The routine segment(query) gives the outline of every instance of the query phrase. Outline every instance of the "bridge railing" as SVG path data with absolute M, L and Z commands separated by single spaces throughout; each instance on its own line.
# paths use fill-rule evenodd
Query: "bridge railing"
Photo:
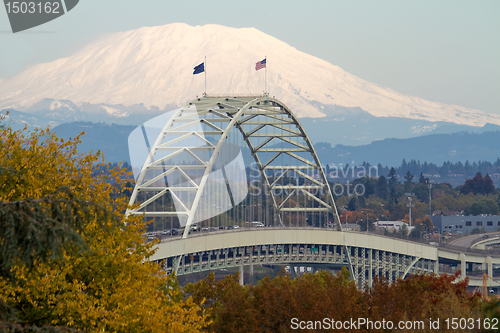
M 401 233 L 388 233 L 383 230 L 373 230 L 368 232 L 370 233 L 371 234 L 375 234 L 379 236 L 382 236 L 392 238 L 414 242 L 419 243 L 431 245 L 435 245 L 433 243 L 428 240 L 423 238 L 413 237 L 409 235 L 404 235 Z
M 235 229 L 230 230 L 224 229 L 217 229 L 214 231 L 203 231 L 191 232 L 188 237 L 190 238 L 197 237 L 204 237 L 215 234 L 228 233 L 233 233 L 250 231 L 263 230 L 296 230 L 300 231 L 311 230 L 316 230 L 320 229 L 334 231 L 338 231 L 333 228 L 304 227 L 297 227 L 275 226 L 269 226 L 267 227 L 242 227 Z M 411 237 L 404 236 L 400 236 L 389 234 L 369 232 L 354 231 L 348 230 L 350 231 L 342 231 L 345 233 L 360 234 L 371 234 L 392 239 L 399 239 L 405 241 L 424 244 L 432 246 L 428 240 Z M 160 242 L 166 242 L 179 239 L 182 237 L 182 232 L 179 232 L 179 235 L 169 235 L 157 237 L 160 239 Z
M 466 254 L 489 255 L 500 255 L 500 250 L 490 250 L 474 249 L 452 245 L 445 243 L 439 243 L 431 242 L 425 239 L 412 237 L 399 234 L 385 234 L 383 232 L 342 231 L 346 233 L 363 234 L 371 234 L 392 239 L 397 239 L 410 242 L 423 244 L 431 246 L 435 246 L 442 249 L 446 249 L 457 252 L 461 252 Z M 188 238 L 197 237 L 204 237 L 215 234 L 226 233 L 244 232 L 248 231 L 263 230 L 317 230 L 317 227 L 296 227 L 275 226 L 271 227 L 243 227 L 236 229 L 229 230 L 223 229 L 217 229 L 214 231 L 199 231 L 190 233 Z M 177 235 L 167 235 L 163 236 L 159 235 L 160 242 L 166 242 L 179 239 L 182 237 L 182 232 Z M 331 228 L 322 228 L 322 229 L 335 231 Z

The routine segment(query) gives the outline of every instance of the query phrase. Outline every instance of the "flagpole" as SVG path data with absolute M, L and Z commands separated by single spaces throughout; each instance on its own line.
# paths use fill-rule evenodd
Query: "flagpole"
M 205 90 L 204 94 L 207 95 L 206 82 L 206 76 L 207 68 L 206 64 L 207 66 L 206 61 L 206 55 L 205 58 L 205 62 L 204 67 L 205 65 L 205 72 L 204 70 L 205 74 Z
M 265 72 L 265 93 L 267 93 L 267 56 L 265 56 L 266 63 Z

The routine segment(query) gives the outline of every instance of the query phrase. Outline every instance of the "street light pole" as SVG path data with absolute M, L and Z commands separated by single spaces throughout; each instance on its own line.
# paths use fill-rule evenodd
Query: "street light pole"
M 366 217 L 367 227 L 367 234 L 369 231 L 369 224 L 368 213 L 366 213 Z

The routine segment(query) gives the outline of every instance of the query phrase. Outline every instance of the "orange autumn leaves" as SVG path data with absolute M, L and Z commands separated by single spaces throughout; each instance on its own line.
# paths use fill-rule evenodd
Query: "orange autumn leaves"
M 213 321 L 209 328 L 209 332 L 292 332 L 291 325 L 293 317 L 298 321 L 322 321 L 327 318 L 337 321 L 348 321 L 359 318 L 368 318 L 372 321 L 392 321 L 397 323 L 401 320 L 422 320 L 426 322 L 431 318 L 443 320 L 447 318 L 482 318 L 480 298 L 478 294 L 468 293 L 466 282 L 455 283 L 456 276 L 441 276 L 419 275 L 390 284 L 377 278 L 371 289 L 358 290 L 353 281 L 349 281 L 349 273 L 345 268 L 336 275 L 326 271 L 320 271 L 315 274 L 307 274 L 292 280 L 286 275 L 279 275 L 273 279 L 266 277 L 256 285 L 239 286 L 237 277 L 229 276 L 217 283 L 211 273 L 205 280 L 187 286 L 186 290 L 192 294 L 195 302 L 207 299 L 205 305 Z M 375 332 L 365 326 L 348 332 Z

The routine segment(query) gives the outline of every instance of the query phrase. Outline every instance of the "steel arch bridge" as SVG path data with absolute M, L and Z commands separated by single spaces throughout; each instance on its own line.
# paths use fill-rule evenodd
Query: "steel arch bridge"
M 467 253 L 461 250 L 452 250 L 364 233 L 343 232 L 330 188 L 313 146 L 304 130 L 289 108 L 277 99 L 264 96 L 209 97 L 197 98 L 171 114 L 154 118 L 136 130 L 139 151 L 146 151 L 138 170 L 132 163 L 137 182 L 129 201 L 137 207 L 127 211 L 127 215 L 141 215 L 151 222 L 152 230 L 163 230 L 170 234 L 168 240 L 157 245 L 157 251 L 150 260 L 160 263 L 167 274 L 173 271 L 180 275 L 228 267 L 282 264 L 328 268 L 349 267 L 353 278 L 361 289 L 366 284 L 370 286 L 375 275 L 384 276 L 390 281 L 415 273 L 439 273 L 440 264 L 460 264 L 463 279 L 469 266 L 480 264 L 488 268 L 488 274 L 492 277 L 493 265 L 500 265 L 500 256 L 492 256 L 488 253 Z M 202 232 L 189 233 L 193 225 L 203 228 Z M 269 228 L 252 228 L 253 223 L 261 223 Z M 225 231 L 229 226 L 239 226 L 241 230 Z M 175 237 L 174 231 L 179 229 L 182 235 Z M 324 227 L 336 226 L 336 230 Z
M 168 237 L 156 245 L 157 250 L 150 260 L 159 263 L 167 274 L 175 272 L 177 276 L 220 269 L 239 267 L 241 273 L 244 266 L 271 265 L 286 265 L 298 267 L 313 267 L 322 269 L 337 270 L 345 266 L 351 271 L 351 277 L 359 288 L 371 287 L 375 276 L 384 277 L 391 283 L 412 274 L 421 274 L 438 273 L 438 249 L 433 246 L 366 233 L 337 231 L 330 228 L 277 228 L 249 228 L 237 230 L 217 232 L 200 232 L 187 239 L 179 237 Z
M 468 277 L 470 287 L 482 286 L 483 282 L 476 271 L 480 267 L 481 271 L 498 280 L 493 268 L 500 265 L 500 254 L 490 251 L 444 245 L 439 246 L 363 232 L 337 231 L 331 228 L 278 228 L 248 228 L 230 231 L 202 232 L 195 233 L 192 237 L 185 239 L 179 236 L 166 236 L 156 246 L 156 252 L 149 260 L 159 263 L 167 274 L 175 272 L 177 276 L 214 270 L 240 267 L 240 280 L 244 266 L 249 266 L 252 273 L 252 266 L 263 265 L 288 265 L 292 267 L 306 267 L 335 270 L 345 266 L 350 270 L 352 279 L 359 288 L 371 287 L 375 276 L 384 277 L 389 282 L 393 282 L 400 278 L 404 279 L 411 274 L 450 273 L 450 265 L 461 270 L 460 281 Z M 500 288 L 500 284 L 495 280 L 487 280 L 488 287 Z
M 285 104 L 274 98 L 265 95 L 249 97 L 217 97 L 205 96 L 197 98 L 173 113 L 166 122 L 154 119 L 141 127 L 149 154 L 136 180 L 136 184 L 130 199 L 130 204 L 139 204 L 138 208 L 129 210 L 126 214 L 143 215 L 159 230 L 181 230 L 183 238 L 187 238 L 193 225 L 202 228 L 248 227 L 252 222 L 260 222 L 267 226 L 334 226 L 341 231 L 337 209 L 325 174 L 312 144 L 297 118 Z M 151 131 L 149 127 L 156 127 L 157 131 Z

